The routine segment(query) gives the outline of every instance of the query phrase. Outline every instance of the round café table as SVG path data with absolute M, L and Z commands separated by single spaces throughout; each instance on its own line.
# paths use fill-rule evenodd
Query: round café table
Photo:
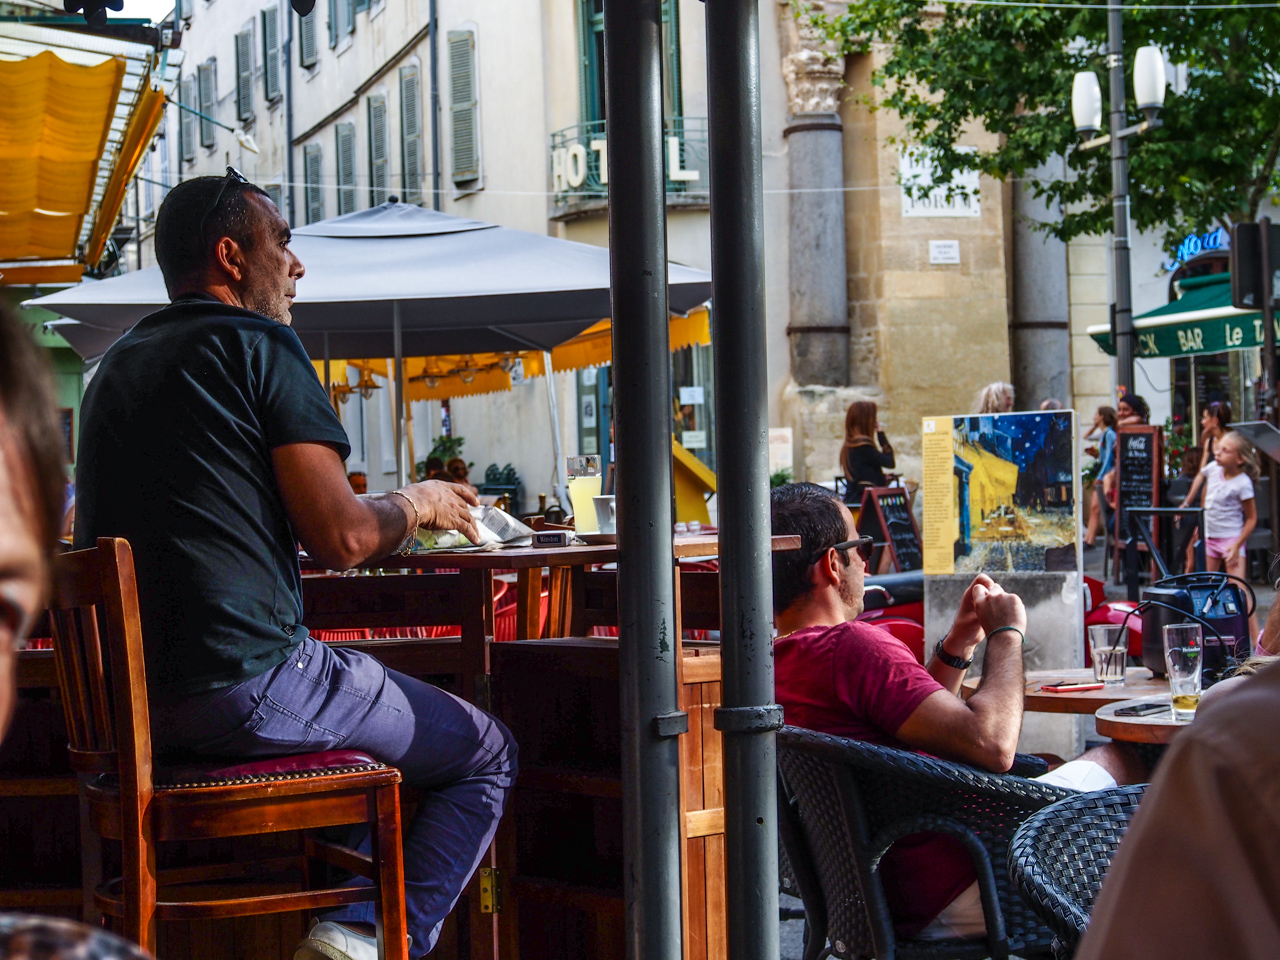
M 1108 704 L 1137 697 L 1162 694 L 1167 698 L 1169 689 L 1167 680 L 1153 678 L 1152 672 L 1144 667 L 1128 667 L 1125 684 L 1084 691 L 1053 693 L 1043 690 L 1044 684 L 1062 681 L 1081 683 L 1092 683 L 1092 668 L 1027 671 L 1025 680 L 1024 712 L 1093 715 L 1099 708 Z M 980 676 L 965 678 L 962 688 L 962 695 L 966 700 L 978 688 Z
M 1169 744 L 1180 731 L 1188 726 L 1191 721 L 1179 721 L 1174 719 L 1167 694 L 1137 698 L 1108 704 L 1097 710 L 1095 717 L 1097 732 L 1114 740 L 1137 744 Z M 1129 706 L 1152 702 L 1165 704 L 1166 710 L 1141 716 L 1116 716 L 1116 710 Z

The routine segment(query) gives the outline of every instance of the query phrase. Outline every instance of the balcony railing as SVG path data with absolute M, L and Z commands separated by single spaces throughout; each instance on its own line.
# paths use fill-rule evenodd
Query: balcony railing
M 550 174 L 555 207 L 558 212 L 568 212 L 577 207 L 597 205 L 608 197 L 606 121 L 591 121 L 552 133 L 550 148 Z M 708 151 L 706 118 L 672 117 L 665 121 L 665 160 L 668 202 L 698 204 L 708 201 Z

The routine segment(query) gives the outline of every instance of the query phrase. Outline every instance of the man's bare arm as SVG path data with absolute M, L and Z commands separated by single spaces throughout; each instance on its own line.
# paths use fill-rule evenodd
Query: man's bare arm
M 1013 631 L 992 632 L 1003 626 L 1013 626 L 1025 632 L 1025 613 L 1020 598 L 997 589 L 998 593 L 977 592 L 977 609 L 981 624 L 988 636 L 982 679 L 978 689 L 967 702 L 948 691 L 938 691 L 926 698 L 896 732 L 896 737 L 909 746 L 945 759 L 968 763 L 996 772 L 1006 772 L 1012 765 L 1021 727 L 1025 684 L 1021 636 Z
M 983 632 L 978 620 L 975 604 L 975 595 L 979 587 L 989 591 L 996 587 L 995 582 L 985 574 L 978 574 L 964 594 L 955 621 L 943 641 L 943 648 L 949 654 L 961 660 L 970 660 L 976 648 L 983 638 Z M 953 695 L 959 696 L 961 685 L 967 671 L 947 665 L 937 658 L 933 650 L 927 650 L 928 661 L 927 666 L 929 673 Z
M 351 490 L 341 458 L 333 447 L 320 443 L 299 443 L 272 449 L 275 478 L 295 534 L 310 556 L 330 569 L 344 570 L 365 561 L 390 555 L 407 537 L 413 523 L 415 506 L 422 526 L 435 529 L 458 529 L 475 542 L 479 536 L 467 506 L 476 502 L 474 493 L 457 485 L 433 481 L 408 485 L 395 494 L 355 495 Z

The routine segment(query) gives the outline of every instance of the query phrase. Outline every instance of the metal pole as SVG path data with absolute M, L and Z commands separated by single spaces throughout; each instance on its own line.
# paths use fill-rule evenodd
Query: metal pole
M 1260 243 L 1263 337 L 1263 367 L 1266 384 L 1265 399 L 1266 419 L 1273 424 L 1280 423 L 1280 410 L 1277 403 L 1277 370 L 1274 307 L 1274 277 L 1271 264 L 1270 235 L 1271 222 L 1269 217 L 1264 216 L 1259 219 L 1260 227 Z M 1280 551 L 1280 523 L 1276 523 L 1277 505 L 1280 501 L 1279 477 L 1275 461 L 1268 457 L 1268 468 L 1271 516 L 1271 548 L 1273 555 Z
M 324 383 L 326 394 L 330 402 L 336 409 L 335 396 L 332 389 L 330 347 L 329 331 L 323 332 L 323 365 Z
M 430 0 L 429 9 L 429 31 L 430 47 L 429 54 L 432 164 L 432 209 L 438 211 L 442 209 L 441 204 L 440 137 L 439 133 L 440 119 L 440 107 L 438 73 L 438 37 L 437 0 Z
M 672 466 L 662 78 L 662 0 L 604 0 L 604 29 L 609 155 L 609 230 L 617 455 L 619 655 L 622 741 L 624 915 L 628 960 L 679 960 L 682 956 L 681 846 L 678 735 L 688 729 L 688 718 L 678 710 L 677 663 L 680 647 L 675 619 Z
M 728 955 L 733 960 L 777 960 L 779 953 L 778 869 L 775 732 L 782 724 L 782 710 L 774 701 L 770 519 L 768 469 L 768 432 L 759 56 L 759 4 L 753 0 L 706 0 L 709 121 L 709 154 L 718 464 L 733 465 L 731 482 L 722 484 L 719 493 L 722 635 L 722 706 L 715 711 L 715 727 L 723 732 L 725 799 Z
M 565 462 L 563 458 L 561 443 L 557 392 L 553 377 L 551 351 L 543 351 L 544 372 L 552 433 L 553 462 L 552 477 L 552 492 L 566 512 L 570 509 L 567 492 L 564 481 L 565 473 Z
M 286 163 L 286 217 L 291 228 L 296 226 L 295 212 L 294 179 L 293 111 L 292 88 L 292 48 L 294 24 L 294 11 L 286 5 L 286 14 L 287 28 L 283 54 L 285 66 L 285 119 L 286 129 L 285 133 Z
M 1126 125 L 1125 86 L 1122 27 L 1122 11 L 1118 2 L 1108 13 L 1109 44 L 1107 62 L 1109 73 L 1111 154 L 1113 185 L 1113 249 L 1115 310 L 1117 385 L 1122 394 L 1134 393 L 1134 331 L 1132 317 L 1129 228 L 1128 144 L 1118 134 Z
M 408 482 L 404 438 L 404 404 L 403 359 L 401 313 L 401 305 L 397 300 L 393 305 L 394 374 L 391 379 L 394 384 L 394 396 L 392 410 L 394 421 L 394 432 L 397 480 L 397 487 L 404 487 Z

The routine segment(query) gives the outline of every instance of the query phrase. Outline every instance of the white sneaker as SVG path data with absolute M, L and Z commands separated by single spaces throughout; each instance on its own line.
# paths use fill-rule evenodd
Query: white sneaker
M 361 934 L 339 923 L 315 920 L 306 938 L 299 942 L 295 949 L 294 960 L 379 960 L 376 937 Z

